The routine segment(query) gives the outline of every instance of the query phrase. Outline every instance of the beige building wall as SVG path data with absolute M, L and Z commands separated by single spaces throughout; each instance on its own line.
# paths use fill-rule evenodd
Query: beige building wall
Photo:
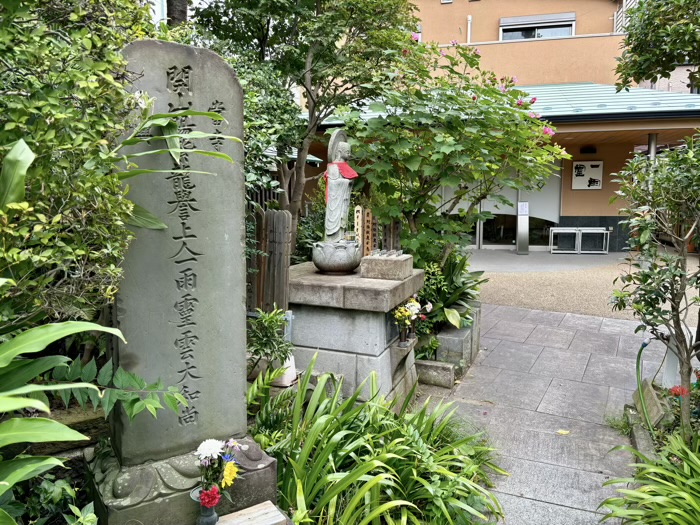
M 421 23 L 423 41 L 433 41 L 445 45 L 455 40 L 461 44 L 468 43 L 468 15 L 472 16 L 470 44 L 480 49 L 482 68 L 494 71 L 500 76 L 516 76 L 520 85 L 579 82 L 615 83 L 615 57 L 619 55 L 622 35 L 614 34 L 614 15 L 619 6 L 615 0 L 455 0 L 448 4 L 442 4 L 440 0 L 414 0 Z M 553 14 L 576 12 L 574 36 L 558 38 L 500 42 L 500 18 L 508 17 Z
M 665 91 L 685 93 L 689 93 L 690 89 L 688 85 L 689 70 L 697 71 L 697 66 L 692 66 L 686 65 L 684 66 L 679 66 L 671 73 L 670 78 L 660 78 L 654 83 L 648 81 L 644 81 L 639 84 L 640 87 Z
M 620 186 L 612 180 L 616 178 L 612 174 L 616 173 L 623 168 L 627 160 L 633 156 L 634 144 L 596 144 L 597 153 L 593 154 L 579 154 L 580 146 L 569 147 L 568 152 L 572 155 L 572 160 L 565 160 L 563 164 L 562 177 L 561 216 L 616 216 L 624 204 L 621 200 L 612 204 L 608 203 Z M 572 166 L 577 161 L 598 161 L 603 161 L 604 178 L 602 190 L 572 190 Z

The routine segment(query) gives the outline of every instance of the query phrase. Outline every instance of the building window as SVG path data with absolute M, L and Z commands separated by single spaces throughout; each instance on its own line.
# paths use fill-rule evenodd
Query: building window
M 513 17 L 500 19 L 500 41 L 506 41 L 551 38 L 559 38 L 571 36 L 575 35 L 575 13 L 561 13 L 548 15 Z

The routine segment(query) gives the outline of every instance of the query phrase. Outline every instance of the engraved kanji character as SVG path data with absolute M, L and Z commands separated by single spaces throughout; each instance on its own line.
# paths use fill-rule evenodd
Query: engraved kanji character
M 188 404 L 192 405 L 192 401 L 199 399 L 201 392 L 197 390 L 191 390 L 188 386 L 184 385 L 182 388 L 180 393 L 183 395 L 188 402 Z
M 181 426 L 185 426 L 197 423 L 198 417 L 198 412 L 194 406 L 190 406 L 182 409 L 179 416 L 178 421 Z
M 176 241 L 182 241 L 188 239 L 195 239 L 198 237 L 197 236 L 191 233 L 190 234 L 191 227 L 186 224 L 185 222 L 181 223 L 182 231 L 182 235 L 180 236 L 173 236 L 172 239 Z
M 199 301 L 190 294 L 187 294 L 175 303 L 174 307 L 180 318 L 180 323 L 176 326 L 179 328 L 196 325 L 192 318 L 196 307 Z
M 185 361 L 185 367 L 177 373 L 182 375 L 178 381 L 178 385 L 184 383 L 187 378 L 195 379 L 201 379 L 201 377 L 197 375 L 198 371 L 196 365 L 189 361 Z
M 176 93 L 180 96 L 190 93 L 191 95 L 191 77 L 192 67 L 188 65 L 183 67 L 172 66 L 166 70 L 168 85 L 168 89 Z
M 175 343 L 175 347 L 180 351 L 180 356 L 182 360 L 194 360 L 194 349 L 199 339 L 196 335 L 194 335 L 189 329 L 181 334 L 180 338 L 176 339 Z
M 197 275 L 191 268 L 187 268 L 180 271 L 180 276 L 175 280 L 176 282 L 177 289 L 181 291 L 184 290 L 188 291 L 192 291 L 196 289 L 197 279 Z
M 600 180 L 593 178 L 589 178 L 588 181 L 587 187 L 595 187 L 600 186 Z
M 203 255 L 188 248 L 186 241 L 182 241 L 180 248 L 176 254 L 170 257 L 170 259 L 174 259 L 175 264 L 183 264 L 189 262 L 194 262 L 198 260 L 197 257 Z
M 190 110 L 192 107 L 192 101 L 189 101 L 184 104 L 186 105 L 176 106 L 175 104 L 169 103 L 168 102 L 169 112 L 172 113 L 177 113 Z
M 581 164 L 578 164 L 574 165 L 574 176 L 577 177 L 584 177 L 586 169 L 585 165 Z
M 221 146 L 224 144 L 225 140 L 223 137 L 224 136 L 220 136 L 216 135 L 218 136 L 210 136 L 209 139 L 210 142 L 213 146 L 216 151 L 221 151 Z

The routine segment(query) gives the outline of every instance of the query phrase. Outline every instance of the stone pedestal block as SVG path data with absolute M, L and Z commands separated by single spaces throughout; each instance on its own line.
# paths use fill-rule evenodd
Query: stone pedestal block
M 423 271 L 411 269 L 410 276 L 402 280 L 367 279 L 357 274 L 342 276 L 320 275 L 310 263 L 290 267 L 290 308 L 293 312 L 292 337 L 297 365 L 301 369 L 307 367 L 314 355 L 318 354 L 315 367 L 317 372 L 329 372 L 343 376 L 343 395 L 350 395 L 374 371 L 377 375 L 380 394 L 389 398 L 405 396 L 416 382 L 414 359 L 415 340 L 405 349 L 396 344 L 398 331 L 389 311 L 404 302 L 422 287 L 424 278 Z M 364 398 L 368 398 L 369 388 L 367 384 L 363 393 Z
M 136 466 L 120 466 L 115 456 L 109 451 L 104 450 L 94 455 L 86 456 L 93 479 L 93 490 L 95 494 L 96 512 L 101 522 L 113 525 L 128 525 L 147 524 L 151 525 L 194 524 L 199 513 L 199 505 L 190 497 L 190 491 L 200 484 L 200 476 L 197 457 L 190 453 Z M 238 440 L 242 449 L 236 453 L 236 459 L 239 464 L 239 476 L 229 490 L 233 503 L 223 497 L 216 509 L 219 514 L 234 512 L 268 500 L 276 502 L 277 460 L 265 455 L 251 437 Z
M 360 266 L 360 273 L 362 278 L 373 279 L 379 279 L 401 281 L 410 278 L 413 273 L 413 258 L 411 255 L 387 256 L 373 255 L 375 256 L 367 256 L 362 258 Z
M 292 523 L 272 502 L 268 501 L 235 513 L 225 515 L 220 517 L 219 525 L 292 525 Z
M 456 367 L 455 373 L 459 376 L 474 362 L 479 351 L 480 337 L 480 304 L 476 305 L 472 305 L 471 317 L 472 317 L 471 325 L 465 328 L 458 329 L 453 327 L 442 330 L 437 336 L 440 345 L 437 351 L 437 360 L 454 364 Z

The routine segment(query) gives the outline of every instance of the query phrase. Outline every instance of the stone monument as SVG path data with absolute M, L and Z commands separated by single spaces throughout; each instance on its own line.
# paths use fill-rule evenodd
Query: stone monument
M 139 167 L 162 171 L 129 179 L 129 198 L 166 222 L 167 230 L 139 229 L 124 263 L 124 279 L 117 302 L 117 323 L 129 343 L 118 347 L 114 361 L 150 381 L 160 378 L 165 385 L 176 385 L 189 404 L 176 414 L 164 409 L 155 419 L 143 414 L 130 423 L 122 412 L 112 419 L 112 441 L 116 456 L 100 453 L 90 465 L 99 495 L 96 508 L 102 525 L 191 525 L 200 510 L 188 494 L 199 482 L 197 459 L 192 453 L 203 439 L 237 437 L 243 446 L 239 459 L 242 475 L 232 488 L 235 505 L 222 513 L 276 498 L 276 464 L 246 436 L 246 399 L 244 210 L 243 145 L 225 136 L 243 137 L 243 93 L 234 73 L 218 55 L 203 49 L 152 40 L 133 43 L 124 49 L 129 71 L 138 76 L 132 87 L 155 99 L 155 112 L 207 111 L 219 113 L 225 120 L 214 120 L 201 116 L 181 116 L 178 131 L 185 134 L 196 130 L 214 134 L 205 138 L 182 139 L 179 163 L 168 155 L 146 156 Z M 227 154 L 234 163 L 196 153 L 195 148 Z
M 345 132 L 339 129 L 333 133 L 329 142 L 328 153 L 329 162 L 324 177 L 326 184 L 325 232 L 323 241 L 315 243 L 312 248 L 312 261 L 321 272 L 341 274 L 351 273 L 359 266 L 362 255 L 361 244 L 358 240 L 349 240 L 345 238 L 353 179 L 357 178 L 357 173 L 348 165 L 347 161 L 350 157 L 350 148 Z

